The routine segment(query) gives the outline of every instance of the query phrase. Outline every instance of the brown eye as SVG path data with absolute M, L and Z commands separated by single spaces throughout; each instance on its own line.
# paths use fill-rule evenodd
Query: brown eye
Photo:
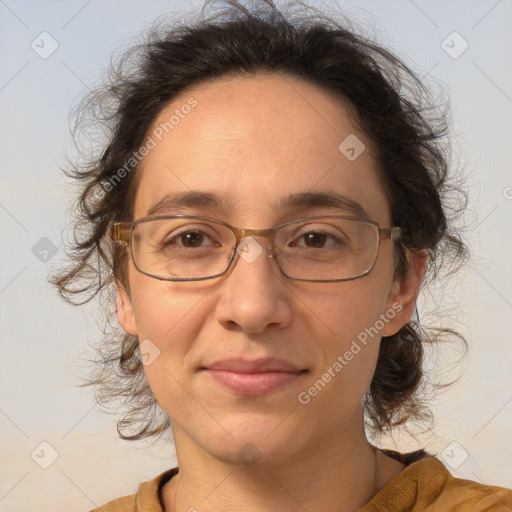
M 181 244 L 185 247 L 197 247 L 201 246 L 204 239 L 204 234 L 197 231 L 193 231 L 180 234 L 178 238 Z
M 162 246 L 166 248 L 176 247 L 189 248 L 195 248 L 213 246 L 215 245 L 209 236 L 203 232 L 198 230 L 187 230 L 169 237 L 163 242 Z
M 306 246 L 316 248 L 323 247 L 326 241 L 327 237 L 325 233 L 315 232 L 311 232 L 303 235 Z
M 323 231 L 316 230 L 306 232 L 300 235 L 292 245 L 292 246 L 303 247 L 314 249 L 332 248 L 346 245 L 340 238 L 330 233 Z

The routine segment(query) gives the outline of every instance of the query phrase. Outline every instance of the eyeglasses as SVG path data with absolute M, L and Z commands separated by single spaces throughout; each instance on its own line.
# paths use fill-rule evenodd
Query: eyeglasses
M 141 218 L 132 222 L 112 222 L 109 226 L 109 234 L 116 241 L 129 244 L 134 265 L 138 271 L 155 279 L 174 281 L 196 281 L 216 278 L 226 274 L 237 254 L 247 262 L 252 262 L 263 252 L 263 248 L 253 237 L 263 237 L 270 240 L 270 257 L 274 258 L 284 275 L 294 280 L 327 282 L 352 280 L 366 275 L 375 267 L 381 240 L 385 239 L 398 240 L 402 235 L 399 227 L 382 228 L 373 220 L 341 216 L 320 216 L 305 218 L 258 230 L 237 228 L 219 220 L 205 217 L 184 215 L 167 215 Z

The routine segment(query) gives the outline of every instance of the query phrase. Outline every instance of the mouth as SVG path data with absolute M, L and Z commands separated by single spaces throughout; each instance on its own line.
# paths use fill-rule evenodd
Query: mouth
M 263 396 L 279 390 L 294 383 L 309 372 L 285 360 L 275 359 L 254 360 L 233 359 L 216 362 L 200 370 L 223 387 L 241 396 Z

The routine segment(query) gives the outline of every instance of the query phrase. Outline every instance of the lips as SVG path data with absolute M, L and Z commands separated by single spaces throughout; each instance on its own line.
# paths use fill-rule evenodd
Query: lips
M 303 369 L 283 359 L 271 358 L 266 358 L 264 359 L 255 359 L 251 360 L 243 359 L 232 359 L 220 360 L 209 365 L 205 368 L 212 370 L 220 370 L 238 373 L 253 373 L 276 372 L 297 372 Z
M 278 390 L 297 381 L 308 371 L 286 360 L 272 358 L 274 359 L 257 359 L 253 360 L 241 359 L 233 359 L 217 361 L 202 369 L 207 375 L 223 387 L 237 394 L 244 396 L 262 396 Z

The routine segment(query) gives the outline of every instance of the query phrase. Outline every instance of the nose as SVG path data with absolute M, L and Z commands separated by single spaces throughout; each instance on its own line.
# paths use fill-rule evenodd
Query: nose
M 270 326 L 281 328 L 286 327 L 292 320 L 292 311 L 286 278 L 280 270 L 278 265 L 268 247 L 268 243 L 259 242 L 253 237 L 247 237 L 239 246 L 232 265 L 219 287 L 220 297 L 216 307 L 216 315 L 218 322 L 228 329 L 238 328 L 249 333 L 260 333 Z

